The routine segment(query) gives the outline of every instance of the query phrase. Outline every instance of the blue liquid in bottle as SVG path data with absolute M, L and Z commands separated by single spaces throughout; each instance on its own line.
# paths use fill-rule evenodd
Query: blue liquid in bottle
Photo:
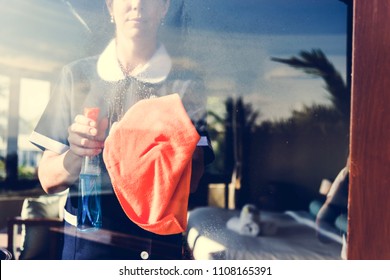
M 79 179 L 79 190 L 78 207 L 77 224 L 77 228 L 82 231 L 87 231 L 96 230 L 102 227 L 102 217 L 100 199 L 101 187 L 100 164 L 100 160 L 98 156 L 93 157 L 85 157 L 83 163 L 82 168 Z

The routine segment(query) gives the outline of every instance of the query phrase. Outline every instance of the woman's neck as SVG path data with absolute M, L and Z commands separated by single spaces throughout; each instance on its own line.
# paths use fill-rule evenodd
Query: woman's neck
M 116 40 L 116 44 L 117 58 L 124 74 L 128 75 L 132 73 L 136 68 L 142 66 L 152 57 L 155 52 L 157 48 L 157 41 L 151 42 L 138 42 L 134 40 L 124 40 L 118 37 Z

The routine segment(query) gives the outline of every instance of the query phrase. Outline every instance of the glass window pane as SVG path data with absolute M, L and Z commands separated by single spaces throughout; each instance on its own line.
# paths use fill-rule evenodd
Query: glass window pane
M 216 160 L 209 165 L 197 193 L 190 196 L 195 199 L 191 207 L 210 205 L 212 200 L 203 199 L 202 192 L 209 192 L 221 206 L 228 200 L 225 196 L 229 192 L 229 207 L 239 211 L 246 204 L 253 204 L 270 217 L 285 215 L 285 211 L 301 211 L 309 216 L 313 226 L 316 213 L 326 197 L 321 191 L 332 182 L 345 165 L 348 154 L 349 113 L 347 41 L 347 5 L 341 0 L 171 0 L 168 14 L 160 27 L 160 37 L 177 69 L 192 70 L 203 79 L 207 101 L 209 134 L 216 154 Z M 62 66 L 83 57 L 99 55 L 114 36 L 115 25 L 110 20 L 105 1 L 81 1 L 13 0 L 0 9 L 0 25 L 8 28 L 0 28 L 0 71 L 12 77 L 11 91 L 21 95 L 10 100 L 19 106 L 18 133 L 18 179 L 36 179 L 36 167 L 42 153 L 27 141 L 48 101 L 50 89 L 58 78 Z M 9 109 L 10 80 L 0 76 L 0 156 L 5 156 L 7 141 L 7 127 L 15 118 L 8 119 L 8 111 L 16 112 L 15 108 Z M 293 257 L 321 258 L 332 257 L 338 258 L 339 254 L 328 255 L 320 250 L 308 248 L 307 255 L 293 255 Z M 281 245 L 298 235 L 294 232 L 286 234 L 271 233 Z M 310 244 L 319 245 L 311 227 Z M 4 176 L 3 158 L 0 162 L 0 181 Z M 256 246 L 248 246 L 247 250 L 253 249 L 256 254 L 262 252 Z M 224 231 L 226 223 L 218 221 L 223 225 L 218 230 Z M 216 236 L 216 243 L 221 236 L 230 236 L 224 233 Z M 240 250 L 239 245 L 231 244 L 234 249 Z M 332 229 L 338 231 L 337 227 L 332 224 Z M 202 199 L 196 200 L 199 193 Z M 336 235 L 340 237 L 340 228 Z
M 319 195 L 318 190 L 323 178 L 333 179 L 345 164 L 348 153 L 349 113 L 349 95 L 347 83 L 347 6 L 343 1 L 329 0 L 319 1 L 307 0 L 301 1 L 279 0 L 274 1 L 252 0 L 243 2 L 232 0 L 213 0 L 199 1 L 172 1 L 173 9 L 165 27 L 164 41 L 173 57 L 203 74 L 209 102 L 210 122 L 218 158 L 209 168 L 209 172 L 222 173 L 230 181 L 234 164 L 240 163 L 241 192 L 245 192 L 240 203 L 251 202 L 266 207 L 284 209 L 295 206 L 307 209 L 307 202 Z M 290 204 L 273 200 L 292 190 L 297 192 L 297 197 Z M 275 184 L 281 193 L 277 195 L 271 190 Z M 215 124 L 216 119 L 212 115 L 219 116 L 219 125 Z M 278 197 L 270 197 L 270 193 Z
M 34 145 L 29 142 L 28 138 L 35 127 L 48 102 L 50 94 L 50 82 L 41 80 L 23 78 L 21 80 L 19 108 L 20 115 L 19 122 L 18 151 L 18 174 L 20 179 L 32 179 L 36 177 L 36 168 L 41 156 L 41 151 Z
M 5 160 L 7 144 L 7 135 L 8 115 L 9 93 L 9 85 L 10 81 L 8 77 L 0 75 L 0 180 L 4 180 L 6 175 L 5 168 Z

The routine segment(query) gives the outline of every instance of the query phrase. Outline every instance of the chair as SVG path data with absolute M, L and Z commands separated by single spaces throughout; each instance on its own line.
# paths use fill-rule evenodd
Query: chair
M 4 248 L 0 248 L 0 260 L 10 260 L 12 259 L 12 255 L 8 250 Z
M 57 259 L 57 241 L 58 235 L 49 229 L 52 227 L 62 227 L 64 222 L 60 219 L 50 218 L 29 218 L 23 219 L 18 216 L 8 220 L 7 227 L 8 242 L 7 249 L 12 255 L 12 259 L 19 259 L 22 252 L 24 256 L 23 259 Z M 24 237 L 22 231 L 23 225 L 27 231 Z

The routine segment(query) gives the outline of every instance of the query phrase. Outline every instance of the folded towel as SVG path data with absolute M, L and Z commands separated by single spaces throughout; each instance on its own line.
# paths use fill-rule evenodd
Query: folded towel
M 242 235 L 253 236 L 258 236 L 260 232 L 260 228 L 259 224 L 252 222 L 248 222 L 244 224 L 240 221 L 239 217 L 231 217 L 227 222 L 227 228 L 238 233 Z
M 258 209 L 254 205 L 248 204 L 242 208 L 239 217 L 234 217 L 230 218 L 227 222 L 227 228 L 236 232 L 242 235 L 252 236 L 256 236 L 260 234 L 260 215 Z
M 167 96 L 139 101 L 127 111 L 123 118 L 119 121 L 106 140 L 103 157 L 105 163 L 112 182 L 114 191 L 126 215 L 135 223 L 142 228 L 157 234 L 163 235 L 181 233 L 187 228 L 187 214 L 191 169 L 192 156 L 200 137 L 188 116 L 178 94 L 173 94 Z

